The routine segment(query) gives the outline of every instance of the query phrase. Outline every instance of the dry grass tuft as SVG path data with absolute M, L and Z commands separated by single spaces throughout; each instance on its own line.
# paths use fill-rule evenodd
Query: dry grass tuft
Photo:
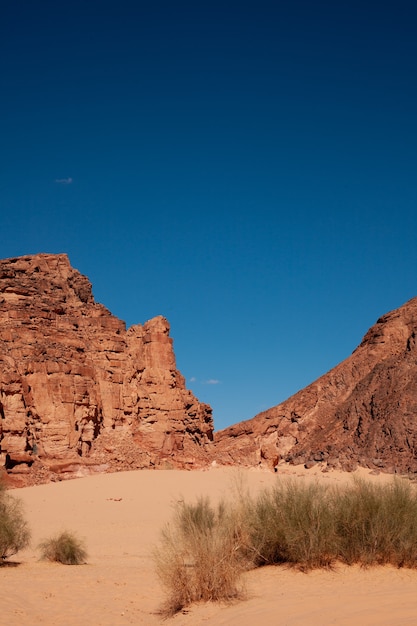
M 336 517 L 338 547 L 337 558 L 349 564 L 358 563 L 364 566 L 383 564 L 389 564 L 399 567 L 417 567 L 417 493 L 415 487 L 397 478 L 387 485 L 378 485 L 355 479 L 352 487 L 338 493 Z
M 69 565 L 76 565 L 85 564 L 87 557 L 87 553 L 83 542 L 74 535 L 74 534 L 67 531 L 64 531 L 55 537 L 43 541 L 39 546 L 42 559 Z
M 247 561 L 244 555 L 242 539 L 239 530 L 239 524 L 236 512 L 222 503 L 217 507 L 213 507 L 207 498 L 201 498 L 194 504 L 181 503 L 176 508 L 173 522 L 164 528 L 160 544 L 154 554 L 159 577 L 168 594 L 168 598 L 162 610 L 165 615 L 172 615 L 191 603 L 198 601 L 221 600 L 227 601 L 241 597 L 243 593 L 240 575 L 247 566 Z
M 283 484 L 279 483 L 272 489 L 263 491 L 256 500 L 245 502 L 245 521 L 249 531 L 252 556 L 254 566 L 277 563 L 295 564 L 300 569 L 306 570 L 316 567 L 325 567 L 330 565 L 334 559 L 336 544 L 334 514 L 334 493 L 326 487 L 316 484 L 299 484 L 295 481 L 289 481 Z

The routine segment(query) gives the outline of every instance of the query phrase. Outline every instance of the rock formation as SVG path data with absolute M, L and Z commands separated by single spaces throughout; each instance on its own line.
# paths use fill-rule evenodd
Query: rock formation
M 92 472 L 151 467 L 200 467 L 214 460 L 221 464 L 265 465 L 271 468 L 281 462 L 353 470 L 357 465 L 394 472 L 417 472 L 417 297 L 381 318 L 368 332 L 352 355 L 325 375 L 281 404 L 248 420 L 217 433 L 213 444 L 213 425 L 210 407 L 199 402 L 185 386 L 184 377 L 177 371 L 167 320 L 161 316 L 128 329 L 102 305 L 95 302 L 88 279 L 72 268 L 66 255 L 39 254 L 0 261 L 0 467 L 5 468 L 16 484 L 29 484 Z
M 185 386 L 184 378 L 176 368 L 167 319 L 159 317 L 128 329 L 102 305 L 95 302 L 88 279 L 72 268 L 66 255 L 39 254 L 0 261 L 0 464 L 13 474 L 25 475 L 26 483 L 47 480 L 66 471 L 72 475 L 95 469 L 100 471 L 143 467 L 196 466 L 205 459 L 205 451 L 212 438 L 213 425 L 210 407 L 199 402 Z
M 281 404 L 261 413 L 250 420 L 228 428 L 216 434 L 216 454 L 220 463 L 266 464 L 271 467 L 282 461 L 309 466 L 320 463 L 323 468 L 339 468 L 352 471 L 357 465 L 393 472 L 417 472 L 417 297 L 398 309 L 381 317 L 366 334 L 361 343 L 351 356 L 319 379 Z

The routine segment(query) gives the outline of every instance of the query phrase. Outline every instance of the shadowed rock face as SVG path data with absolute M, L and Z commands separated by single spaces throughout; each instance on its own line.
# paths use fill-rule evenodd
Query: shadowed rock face
M 393 472 L 417 472 L 417 297 L 398 309 L 381 317 L 367 333 L 359 346 L 350 357 L 313 383 L 281 404 L 259 414 L 252 419 L 228 428 L 216 434 L 216 453 L 219 463 L 265 464 L 274 467 L 279 460 L 310 466 L 319 463 L 328 468 L 354 469 L 356 465 Z
M 185 386 L 184 378 L 176 368 L 168 321 L 161 316 L 128 329 L 102 305 L 95 303 L 89 280 L 72 268 L 66 255 L 39 254 L 0 261 L 0 464 L 13 474 L 26 475 L 25 483 L 48 480 L 56 474 L 121 469 L 146 467 L 197 466 L 206 459 L 205 451 L 212 438 L 213 425 L 210 406 L 199 402 Z

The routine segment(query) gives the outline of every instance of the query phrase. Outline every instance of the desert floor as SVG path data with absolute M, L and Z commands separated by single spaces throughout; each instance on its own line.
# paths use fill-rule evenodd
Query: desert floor
M 261 470 L 238 470 L 231 468 L 213 468 L 207 471 L 139 471 L 93 476 L 12 491 L 24 502 L 25 514 L 32 531 L 32 546 L 11 559 L 14 563 L 0 568 L 1 601 L 0 622 L 12 626 L 37 625 L 69 626 L 82 624 L 117 626 L 124 624 L 182 626 L 251 626 L 255 624 L 289 626 L 318 624 L 322 625 L 394 626 L 417 625 L 417 571 L 384 567 L 366 569 L 337 566 L 333 571 L 319 570 L 305 574 L 282 567 L 268 567 L 246 573 L 247 599 L 231 605 L 217 604 L 200 604 L 163 622 L 157 611 L 164 597 L 154 570 L 151 554 L 163 524 L 171 517 L 173 504 L 180 499 L 191 501 L 204 493 L 214 499 L 231 496 L 237 484 L 242 483 L 252 492 L 294 475 L 299 480 L 341 481 L 351 480 L 351 475 L 334 472 L 326 473 L 294 467 L 280 467 L 278 474 Z M 38 542 L 64 529 L 74 531 L 85 540 L 89 555 L 87 565 L 69 566 L 39 561 Z M 372 480 L 390 479 L 382 474 L 368 477 Z

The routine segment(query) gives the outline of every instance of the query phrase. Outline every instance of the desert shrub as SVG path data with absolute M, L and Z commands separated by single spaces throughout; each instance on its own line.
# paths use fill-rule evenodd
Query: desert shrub
M 353 486 L 339 492 L 337 500 L 337 513 L 338 557 L 348 564 L 359 563 L 366 566 L 376 564 L 391 564 L 397 566 L 417 567 L 417 495 L 414 487 L 397 478 L 389 484 L 379 485 L 359 480 L 354 481 Z
M 64 531 L 55 537 L 44 540 L 39 547 L 41 551 L 41 559 L 57 562 L 69 565 L 78 565 L 86 562 L 87 554 L 84 543 L 73 534 L 67 531 Z
M 376 564 L 387 564 L 417 568 L 417 492 L 414 486 L 398 479 L 386 485 L 379 485 L 358 480 L 348 487 L 332 488 L 323 485 L 298 483 L 294 481 L 278 482 L 272 489 L 264 490 L 256 499 L 243 490 L 231 504 L 222 503 L 215 509 L 206 498 L 201 498 L 194 504 L 182 504 L 177 507 L 173 521 L 163 532 L 161 542 L 155 554 L 158 574 L 168 593 L 166 612 L 172 614 L 191 603 L 200 600 L 223 600 L 237 597 L 241 591 L 240 578 L 245 569 L 266 564 L 289 564 L 304 571 L 318 567 L 327 567 L 336 561 L 366 566 Z
M 26 521 L 23 514 L 21 501 L 10 495 L 6 490 L 3 484 L 0 481 L 0 559 L 4 560 L 15 554 L 20 550 L 28 546 L 30 539 L 30 532 Z
M 207 498 L 201 498 L 194 504 L 181 503 L 177 506 L 172 523 L 167 525 L 163 531 L 160 543 L 154 554 L 158 575 L 167 592 L 167 600 L 162 610 L 165 614 L 171 615 L 193 602 L 201 600 L 229 600 L 239 597 L 243 590 L 239 582 L 240 574 L 247 565 L 241 548 L 242 544 L 237 513 L 223 503 L 214 508 Z
M 300 569 L 329 566 L 335 557 L 335 545 L 336 541 L 333 494 L 331 490 L 317 484 L 305 485 L 290 481 L 285 483 L 278 483 L 273 489 L 262 492 L 256 500 L 247 502 L 245 519 L 249 530 L 250 542 L 249 547 L 252 552 L 253 563 L 257 566 L 265 564 L 280 563 L 296 564 Z
M 250 545 L 254 553 L 254 565 L 271 563 L 286 563 L 295 565 L 301 569 L 329 566 L 335 559 L 349 564 L 357 563 L 365 566 L 375 564 L 391 564 L 397 566 L 417 567 L 417 492 L 410 484 L 398 479 L 386 485 L 380 485 L 360 480 L 354 480 L 352 485 L 342 488 L 330 488 L 316 484 L 304 485 L 289 481 L 261 494 L 248 508 L 247 522 L 250 530 Z

